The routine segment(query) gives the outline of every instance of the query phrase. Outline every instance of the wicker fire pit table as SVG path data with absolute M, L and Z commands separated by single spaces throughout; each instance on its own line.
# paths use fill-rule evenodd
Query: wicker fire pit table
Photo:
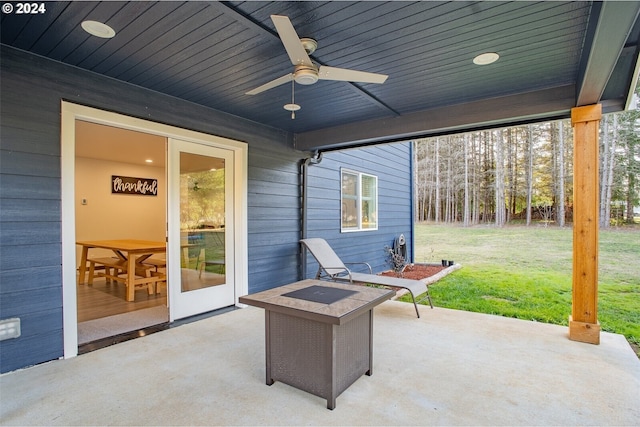
M 395 291 L 314 280 L 305 280 L 238 298 L 241 303 L 265 309 L 266 365 L 266 384 L 271 385 L 277 380 L 320 397 L 327 399 L 327 409 L 335 409 L 336 398 L 363 374 L 372 375 L 373 359 L 373 308 L 393 296 Z

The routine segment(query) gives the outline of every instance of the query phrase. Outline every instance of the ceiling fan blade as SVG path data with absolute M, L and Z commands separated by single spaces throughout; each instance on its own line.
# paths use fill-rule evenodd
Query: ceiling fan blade
M 313 66 L 312 62 L 303 46 L 295 29 L 287 16 L 275 15 L 271 15 L 271 18 L 275 26 L 281 40 L 293 65 L 302 65 Z
M 333 80 L 366 83 L 376 83 L 380 84 L 385 82 L 389 75 L 366 72 L 340 68 L 325 66 L 321 66 L 319 69 L 319 79 L 324 80 Z
M 270 89 L 286 83 L 291 81 L 293 77 L 292 72 L 286 75 L 278 78 L 262 85 L 250 91 L 246 92 L 246 95 L 255 95 Z

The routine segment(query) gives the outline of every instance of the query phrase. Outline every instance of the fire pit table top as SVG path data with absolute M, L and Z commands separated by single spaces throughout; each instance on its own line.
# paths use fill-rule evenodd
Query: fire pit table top
M 337 324 L 342 324 L 347 322 L 364 310 L 374 307 L 384 301 L 392 298 L 395 292 L 391 290 L 308 279 L 279 287 L 248 295 L 239 298 L 239 302 L 245 304 L 326 323 Z

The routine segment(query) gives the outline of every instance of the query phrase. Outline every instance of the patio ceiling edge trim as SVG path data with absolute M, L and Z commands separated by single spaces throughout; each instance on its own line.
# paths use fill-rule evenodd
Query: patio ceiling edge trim
M 547 89 L 448 106 L 409 114 L 399 117 L 391 117 L 366 121 L 301 133 L 294 136 L 294 149 L 306 151 L 334 149 L 394 141 L 406 140 L 437 135 L 459 133 L 526 122 L 570 117 L 570 112 L 574 105 L 576 93 L 575 86 L 571 84 Z
M 590 22 L 578 76 L 576 106 L 581 106 L 595 104 L 600 101 L 631 31 L 640 12 L 640 2 L 634 1 L 626 2 L 597 2 L 592 5 L 593 11 L 592 16 L 597 17 L 595 21 Z

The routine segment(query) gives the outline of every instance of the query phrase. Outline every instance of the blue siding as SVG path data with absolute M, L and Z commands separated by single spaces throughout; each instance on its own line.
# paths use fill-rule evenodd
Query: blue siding
M 298 242 L 300 234 L 299 171 L 298 164 L 299 158 L 292 156 L 283 157 L 282 152 L 263 150 L 260 156 L 253 155 L 250 149 L 249 168 L 248 220 L 249 236 L 249 280 L 250 292 L 256 292 L 288 283 L 298 279 Z
M 59 358 L 63 355 L 62 306 L 62 275 L 60 165 L 60 102 L 64 100 L 207 133 L 249 142 L 248 198 L 249 246 L 249 292 L 287 283 L 298 279 L 299 199 L 298 160 L 305 155 L 292 149 L 292 135 L 193 104 L 84 71 L 1 45 L 1 78 L 0 206 L 0 318 L 21 317 L 22 334 L 20 338 L 0 342 L 0 373 Z
M 398 235 L 403 234 L 410 242 L 412 229 L 411 199 L 412 195 L 411 164 L 411 144 L 407 142 L 364 148 L 324 153 L 321 163 L 309 167 L 308 178 L 307 237 L 321 237 L 327 240 L 344 262 L 369 262 L 376 273 L 390 268 L 384 248 L 391 245 Z M 379 219 L 378 230 L 342 233 L 340 229 L 340 194 L 340 168 L 343 168 L 378 176 L 378 215 Z M 318 267 L 313 257 L 308 255 L 306 267 L 306 277 L 314 277 Z
M 293 135 L 229 115 L 52 61 L 1 45 L 0 170 L 0 318 L 19 317 L 22 323 L 22 334 L 20 338 L 0 342 L 0 372 L 5 372 L 63 357 L 63 335 L 60 158 L 60 101 L 64 100 L 158 122 L 248 142 L 248 215 L 249 292 L 255 292 L 298 280 L 301 276 L 299 240 L 301 236 L 300 161 L 306 154 L 292 149 Z M 326 237 L 346 261 L 367 259 L 379 270 L 386 269 L 383 246 L 391 243 L 397 234 L 410 232 L 410 151 L 407 143 L 324 154 L 323 163 L 310 167 L 309 235 Z M 380 230 L 373 232 L 340 234 L 340 166 L 379 176 Z

